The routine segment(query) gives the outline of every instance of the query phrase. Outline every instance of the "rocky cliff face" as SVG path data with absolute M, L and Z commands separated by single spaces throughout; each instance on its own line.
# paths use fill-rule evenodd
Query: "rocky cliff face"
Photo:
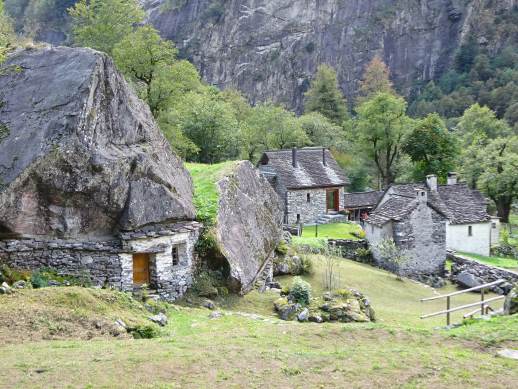
M 194 218 L 191 180 L 180 159 L 172 153 L 170 147 L 155 123 L 147 105 L 136 97 L 107 56 L 89 49 L 45 48 L 15 53 L 0 69 L 0 233 L 17 235 L 57 237 L 106 236 L 120 230 L 131 230 L 151 223 Z
M 282 237 L 282 212 L 280 202 L 277 195 L 265 178 L 260 175 L 250 162 L 245 161 L 237 164 L 227 176 L 218 182 L 219 202 L 216 229 L 216 236 L 220 250 L 229 263 L 231 278 L 238 283 L 242 293 L 246 293 L 253 288 L 256 279 L 273 258 L 273 253 Z
M 483 22 L 492 24 L 498 15 L 507 12 L 518 4 L 516 0 L 489 1 L 485 0 L 232 0 L 141 0 L 149 15 L 149 21 L 166 37 L 176 42 L 184 55 L 194 61 L 205 80 L 222 88 L 236 87 L 246 93 L 253 102 L 271 99 L 301 110 L 303 102 L 303 95 L 317 66 L 322 63 L 330 64 L 337 69 L 342 89 L 350 99 L 354 96 L 365 65 L 378 53 L 390 67 L 393 80 L 400 91 L 408 95 L 415 82 L 436 79 L 451 65 L 455 51 L 471 32 L 477 35 Z M 495 50 L 504 43 L 499 33 L 492 36 L 478 36 L 479 42 Z

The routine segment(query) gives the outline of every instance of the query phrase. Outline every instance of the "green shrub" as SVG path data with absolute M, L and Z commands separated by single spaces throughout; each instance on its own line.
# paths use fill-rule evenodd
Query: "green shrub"
M 311 259 L 308 255 L 301 255 L 300 259 L 301 261 L 301 274 L 311 274 L 313 269 L 313 263 Z
M 30 281 L 31 277 L 31 272 L 28 270 L 16 270 L 11 268 L 4 264 L 0 268 L 1 277 L 2 281 L 0 282 L 6 282 L 11 285 L 16 282 L 21 280 L 26 281 Z
M 351 234 L 360 239 L 365 239 L 366 235 L 365 231 L 363 229 L 359 229 L 361 230 L 351 232 Z
M 160 334 L 160 330 L 157 325 L 153 324 L 149 323 L 151 324 L 142 324 L 138 325 L 135 327 L 130 329 L 130 333 L 132 334 L 135 339 L 149 339 L 158 337 Z
M 278 255 L 285 256 L 288 252 L 288 246 L 284 240 L 281 240 L 275 251 Z
M 295 277 L 291 286 L 289 295 L 292 300 L 301 304 L 306 305 L 310 304 L 311 294 L 311 285 L 299 277 Z
M 355 256 L 362 262 L 370 262 L 372 257 L 372 254 L 370 249 L 369 248 L 365 248 L 361 247 L 355 250 Z

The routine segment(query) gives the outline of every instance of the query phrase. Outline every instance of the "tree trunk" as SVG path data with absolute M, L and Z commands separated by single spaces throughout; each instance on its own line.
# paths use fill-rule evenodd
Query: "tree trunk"
M 501 220 L 501 222 L 505 223 L 509 223 L 509 218 L 511 207 L 512 201 L 513 200 L 506 197 L 507 198 L 502 198 L 494 201 L 496 205 L 497 211 L 497 215 Z

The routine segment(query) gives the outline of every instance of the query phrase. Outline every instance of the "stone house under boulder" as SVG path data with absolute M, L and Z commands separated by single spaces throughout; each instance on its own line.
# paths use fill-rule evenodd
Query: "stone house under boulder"
M 427 191 L 423 189 L 414 190 L 413 197 L 385 194 L 383 200 L 369 216 L 366 220 L 365 231 L 371 250 L 374 259 L 378 265 L 393 271 L 397 270 L 402 274 L 409 276 L 426 276 L 444 273 L 444 265 L 446 258 L 446 228 L 447 218 L 445 210 L 436 201 L 434 196 L 429 197 Z M 384 240 L 393 240 L 395 244 L 405 259 L 400 264 L 396 264 L 379 248 Z
M 284 216 L 284 223 L 290 225 L 323 223 L 346 219 L 340 214 L 344 209 L 344 199 L 345 187 L 350 182 L 328 149 L 320 147 L 309 147 L 299 149 L 268 151 L 264 152 L 258 163 L 258 169 L 274 188 L 281 200 Z
M 194 249 L 201 225 L 195 221 L 192 181 L 181 160 L 175 155 L 154 121 L 148 106 L 140 100 L 128 86 L 107 55 L 89 49 L 60 47 L 21 51 L 14 54 L 0 68 L 0 124 L 8 130 L 0 140 L 0 263 L 14 268 L 33 270 L 48 266 L 62 274 L 84 277 L 96 285 L 113 287 L 128 291 L 146 284 L 165 299 L 173 300 L 181 296 L 192 283 L 197 261 Z

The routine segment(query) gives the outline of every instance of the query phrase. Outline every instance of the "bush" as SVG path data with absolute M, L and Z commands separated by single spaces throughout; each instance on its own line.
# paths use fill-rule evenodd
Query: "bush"
M 91 287 L 91 282 L 87 274 L 84 274 L 78 277 L 63 275 L 59 274 L 56 270 L 49 268 L 42 268 L 37 270 L 36 270 L 30 274 L 29 279 L 31 283 L 34 288 L 40 288 L 47 287 L 51 280 L 59 282 L 61 284 L 67 284 L 76 286 L 87 287 Z
M 355 250 L 355 256 L 362 262 L 367 263 L 371 262 L 372 254 L 370 249 L 369 248 L 365 248 L 361 247 Z
M 306 305 L 310 304 L 311 294 L 311 285 L 305 281 L 298 277 L 295 277 L 291 286 L 289 295 L 290 299 L 301 304 Z
M 160 330 L 157 325 L 153 324 L 140 324 L 135 327 L 130 329 L 130 333 L 132 334 L 135 339 L 149 339 L 158 337 L 160 334 Z
M 11 285 L 16 282 L 21 280 L 26 281 L 30 281 L 31 277 L 31 272 L 28 270 L 15 270 L 10 268 L 5 264 L 0 267 L 0 276 L 1 282 L 6 282 Z
M 281 256 L 285 256 L 288 252 L 288 246 L 284 240 L 281 240 L 279 244 L 275 250 L 276 253 Z
M 300 257 L 301 263 L 301 274 L 311 274 L 313 269 L 313 263 L 311 259 L 308 255 L 303 255 Z
M 365 239 L 366 235 L 365 231 L 362 229 L 360 230 L 351 232 L 352 235 L 360 239 Z

